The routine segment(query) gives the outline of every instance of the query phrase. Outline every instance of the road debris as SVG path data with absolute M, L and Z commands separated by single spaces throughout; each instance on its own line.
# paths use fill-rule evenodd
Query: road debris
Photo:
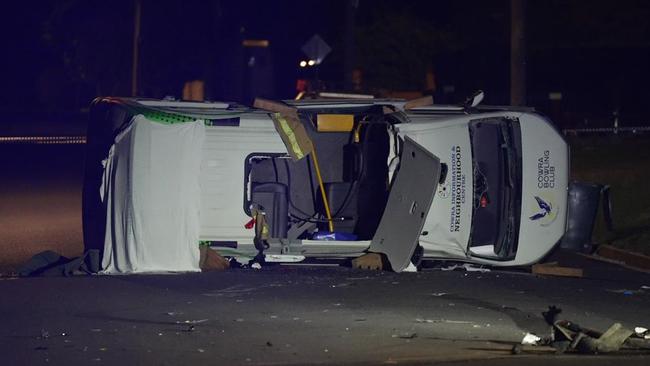
M 608 292 L 621 294 L 627 296 L 635 295 L 644 293 L 645 291 L 641 289 L 640 290 L 624 289 L 607 289 Z
M 573 352 L 589 354 L 608 353 L 616 352 L 623 348 L 632 349 L 641 349 L 650 350 L 650 343 L 640 336 L 636 330 L 642 331 L 646 328 L 632 330 L 625 328 L 621 323 L 614 323 L 603 333 L 590 329 L 582 327 L 577 324 L 567 320 L 560 320 L 558 317 L 562 310 L 554 306 L 550 306 L 548 310 L 542 313 L 543 316 L 547 323 L 552 326 L 552 332 L 549 337 L 538 340 L 534 345 L 548 345 L 554 348 L 557 353 Z
M 208 321 L 210 319 L 200 319 L 198 320 L 192 320 L 176 321 L 176 324 L 191 324 L 193 325 L 203 323 Z
M 353 268 L 359 269 L 370 270 L 383 270 L 385 266 L 386 261 L 384 257 L 379 253 L 367 253 L 363 255 L 354 259 L 351 263 Z
M 600 257 L 617 262 L 627 268 L 644 271 L 650 270 L 650 256 L 644 255 L 639 253 L 631 252 L 608 245 L 599 245 L 595 255 Z
M 531 273 L 539 275 L 545 275 L 565 277 L 583 277 L 583 268 L 566 267 L 557 265 L 554 261 L 553 263 L 548 263 L 536 264 L 532 266 Z
M 522 345 L 538 345 L 538 344 L 542 339 L 538 336 L 531 333 L 526 333 L 521 342 Z
M 408 266 L 401 271 L 404 272 L 409 272 L 413 273 L 414 272 L 418 272 L 418 270 L 416 266 L 411 262 L 409 262 Z
M 220 271 L 228 269 L 230 266 L 230 262 L 214 250 L 204 245 L 200 245 L 200 254 L 199 265 L 200 269 L 204 272 L 211 271 Z
M 393 333 L 392 338 L 411 339 L 415 338 L 417 337 L 417 333 L 413 332 L 401 332 L 403 333 L 394 334 Z
M 634 331 L 637 337 L 642 338 L 648 340 L 650 340 L 650 332 L 647 328 L 643 327 L 635 327 Z
M 416 317 L 415 322 L 420 323 L 434 323 L 435 321 L 431 319 L 427 319 L 417 318 Z
M 463 269 L 468 272 L 479 272 L 483 273 L 492 271 L 490 269 L 482 266 L 477 266 L 469 263 L 465 263 L 463 264 L 456 264 L 441 268 L 442 271 L 452 271 L 458 269 Z

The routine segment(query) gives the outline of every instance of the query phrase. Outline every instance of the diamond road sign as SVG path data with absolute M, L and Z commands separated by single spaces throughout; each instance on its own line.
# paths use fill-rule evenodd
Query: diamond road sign
M 331 47 L 316 33 L 310 40 L 305 43 L 301 49 L 308 56 L 310 60 L 314 60 L 316 64 L 320 64 L 331 51 Z

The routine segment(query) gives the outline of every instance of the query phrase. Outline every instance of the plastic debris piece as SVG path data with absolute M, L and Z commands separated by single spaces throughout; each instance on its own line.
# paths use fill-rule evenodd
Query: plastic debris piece
M 256 262 L 257 263 L 253 263 L 251 266 L 251 268 L 258 270 L 261 269 L 261 264 Z
M 412 272 L 410 273 L 416 272 L 418 271 L 417 267 L 411 262 L 409 262 L 408 266 L 401 271 L 404 272 Z
M 648 331 L 648 329 L 644 327 L 636 327 L 635 326 L 634 331 L 638 336 L 641 336 L 647 333 Z
M 438 292 L 436 293 L 432 293 L 431 295 L 436 297 L 440 297 L 449 294 L 445 292 Z
M 196 350 L 200 353 L 204 353 L 206 351 L 203 349 L 199 348 Z
M 521 342 L 522 345 L 537 345 L 541 340 L 541 338 L 531 333 L 526 333 Z

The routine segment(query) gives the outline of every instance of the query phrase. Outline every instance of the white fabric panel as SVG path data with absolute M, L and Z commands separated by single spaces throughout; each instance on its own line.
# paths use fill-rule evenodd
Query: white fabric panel
M 199 183 L 202 147 L 205 136 L 205 127 L 203 121 L 166 125 L 150 121 L 138 114 L 127 128 L 117 136 L 106 161 L 102 188 L 102 198 L 106 203 L 107 211 L 106 232 L 102 264 L 103 274 L 112 274 L 181 271 L 199 271 L 200 188 Z

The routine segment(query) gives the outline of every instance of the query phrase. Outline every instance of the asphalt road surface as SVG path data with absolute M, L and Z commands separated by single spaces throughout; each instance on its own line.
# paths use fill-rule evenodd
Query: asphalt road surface
M 266 267 L 261 270 L 235 269 L 217 273 L 59 278 L 22 278 L 0 277 L 0 365 L 158 365 L 363 364 L 430 364 L 434 363 L 510 365 L 526 364 L 650 365 L 650 356 L 633 352 L 614 355 L 554 355 L 551 349 L 527 346 L 521 355 L 510 355 L 511 345 L 520 342 L 527 331 L 543 336 L 550 332 L 540 314 L 551 304 L 563 308 L 562 317 L 601 331 L 618 321 L 629 327 L 650 325 L 650 289 L 650 276 L 573 256 L 567 261 L 586 269 L 586 279 L 537 277 L 524 272 L 474 272 L 429 270 L 417 273 L 364 272 L 338 267 Z M 83 145 L 0 145 L 0 268 L 14 268 L 40 250 L 52 249 L 70 257 L 81 253 L 81 194 Z
M 607 364 L 650 365 L 650 356 L 633 352 L 616 355 L 556 355 L 546 347 L 526 347 L 521 355 L 511 355 L 510 350 L 528 331 L 543 336 L 550 332 L 540 313 L 552 304 L 564 309 L 561 317 L 602 332 L 616 321 L 629 327 L 650 325 L 650 291 L 641 287 L 650 284 L 650 275 L 628 272 L 597 264 L 587 278 L 563 278 L 539 277 L 523 272 L 477 272 L 429 270 L 417 273 L 368 272 L 339 267 L 312 267 L 278 266 L 260 269 L 233 269 L 222 272 L 168 275 L 101 276 L 66 278 L 1 278 L 0 283 L 0 365 L 142 364 L 151 365 L 233 364 L 250 365 L 286 364 L 428 364 L 453 361 L 457 364 L 483 364 L 487 359 L 492 364 Z
M 78 256 L 83 250 L 81 223 L 81 190 L 83 177 L 84 145 L 0 144 L 0 271 L 7 268 L 13 269 L 37 253 L 44 250 L 53 250 L 67 256 Z

